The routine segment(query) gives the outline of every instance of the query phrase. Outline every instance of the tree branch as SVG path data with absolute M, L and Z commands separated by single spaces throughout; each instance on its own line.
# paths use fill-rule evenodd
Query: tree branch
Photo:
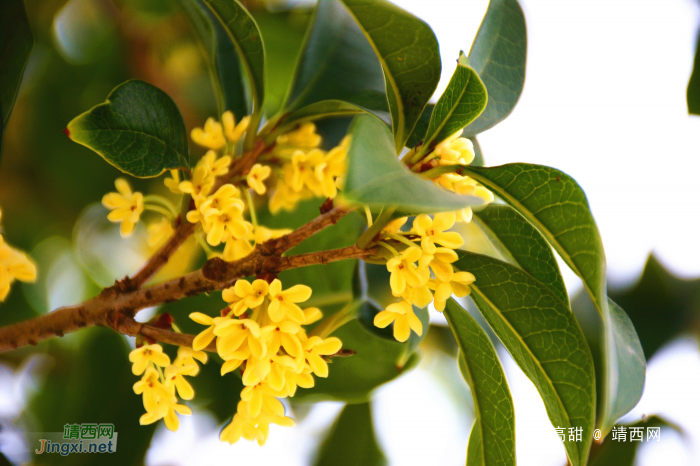
M 328 263 L 347 259 L 371 257 L 377 250 L 362 250 L 353 245 L 345 248 L 286 257 L 272 256 L 262 256 L 257 249 L 248 256 L 228 264 L 227 273 L 231 278 L 227 281 L 213 281 L 206 278 L 201 270 L 142 289 L 127 291 L 118 290 L 113 287 L 108 288 L 94 298 L 79 305 L 61 308 L 51 313 L 39 317 L 0 328 L 0 352 L 27 345 L 35 345 L 41 341 L 54 336 L 60 336 L 90 326 L 108 326 L 117 331 L 128 329 L 132 333 L 140 331 L 129 321 L 141 309 L 199 294 L 224 289 L 233 285 L 238 278 L 266 273 L 278 273 L 284 270 L 312 265 Z

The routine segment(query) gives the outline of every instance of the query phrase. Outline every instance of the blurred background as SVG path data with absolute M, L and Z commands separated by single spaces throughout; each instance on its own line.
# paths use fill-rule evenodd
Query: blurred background
M 573 176 L 585 190 L 605 243 L 613 299 L 628 312 L 639 334 L 649 364 L 645 392 L 638 406 L 619 423 L 632 423 L 656 413 L 679 428 L 662 430 L 661 441 L 640 444 L 635 465 L 700 465 L 700 351 L 700 264 L 699 229 L 700 118 L 688 116 L 684 92 L 693 66 L 700 7 L 695 0 L 521 0 L 528 27 L 528 62 L 525 88 L 518 106 L 506 121 L 479 136 L 487 166 L 519 161 L 554 166 Z M 34 257 L 41 273 L 36 285 L 15 285 L 7 301 L 0 305 L 0 326 L 84 300 L 141 265 L 150 252 L 145 240 L 145 226 L 127 240 L 122 239 L 98 202 L 121 173 L 91 151 L 68 140 L 61 131 L 73 117 L 104 101 L 110 90 L 127 79 L 140 78 L 162 88 L 175 100 L 190 130 L 216 111 L 207 69 L 189 25 L 177 2 L 166 0 L 24 0 L 36 41 L 9 126 L 5 130 L 0 168 L 0 200 L 5 238 Z M 105 329 L 91 329 L 27 349 L 0 354 L 0 464 L 21 464 L 30 460 L 22 432 L 58 432 L 66 422 L 113 422 L 119 435 L 119 457 L 94 459 L 87 455 L 69 456 L 66 464 L 118 464 L 177 465 L 230 464 L 310 464 L 343 404 L 339 403 L 294 406 L 297 428 L 273 428 L 265 448 L 243 441 L 231 447 L 218 441 L 218 430 L 234 409 L 240 388 L 210 363 L 194 381 L 197 395 L 193 417 L 184 419 L 177 434 L 161 426 L 138 426 L 142 400 L 134 394 L 124 338 Z M 381 448 L 392 465 L 432 464 L 463 465 L 472 419 L 471 396 L 456 367 L 456 350 L 443 317 L 432 311 L 432 327 L 424 343 L 421 366 L 377 390 L 373 399 L 374 424 Z M 284 95 L 309 17 L 309 3 L 249 0 L 245 2 L 261 27 L 268 51 L 268 111 L 274 111 Z M 534 387 L 500 347 L 515 404 L 518 464 L 564 466 L 566 456 Z M 468 50 L 489 1 L 485 0 L 394 0 L 398 4 L 430 23 L 440 42 L 444 70 L 438 96 L 453 73 L 459 50 Z M 593 319 L 576 277 L 560 264 L 584 329 Z M 217 312 L 219 296 L 202 296 L 167 308 L 182 317 L 193 310 Z M 136 189 L 166 193 L 160 180 L 131 180 Z M 201 260 L 191 249 L 168 274 Z M 192 146 L 193 158 L 203 152 Z

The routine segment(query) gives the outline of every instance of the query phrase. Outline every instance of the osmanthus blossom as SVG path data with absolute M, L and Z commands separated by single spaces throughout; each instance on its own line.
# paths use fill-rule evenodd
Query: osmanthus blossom
M 191 400 L 196 395 L 187 378 L 198 374 L 200 364 L 208 360 L 203 350 L 213 344 L 222 360 L 221 376 L 239 370 L 245 388 L 231 421 L 221 432 L 220 439 L 233 444 L 242 438 L 264 444 L 268 437 L 270 424 L 294 426 L 280 400 L 315 385 L 315 377 L 328 377 L 330 358 L 342 349 L 342 340 L 328 334 L 307 334 L 306 326 L 323 318 L 320 308 L 302 306 L 313 294 L 307 285 L 296 285 L 284 290 L 281 280 L 273 276 L 269 279 L 239 280 L 223 291 L 222 298 L 227 307 L 217 317 L 194 311 L 189 317 L 206 328 L 193 339 L 192 348 L 182 347 L 172 364 L 160 345 L 152 344 L 138 348 L 130 354 L 134 373 L 143 377 L 134 386 L 134 392 L 143 395 L 145 412 L 140 421 L 144 425 L 162 419 L 171 431 L 179 426 L 178 414 L 190 414 L 190 409 L 177 400 Z M 226 179 L 233 157 L 222 152 L 232 150 L 248 129 L 249 118 L 236 124 L 232 113 L 226 112 L 220 123 L 212 118 L 192 133 L 193 141 L 209 150 L 198 162 L 187 179 L 182 180 L 180 171 L 172 171 L 165 183 L 171 193 L 192 196 L 194 206 L 187 212 L 186 221 L 192 223 L 208 255 L 218 255 L 229 261 L 241 259 L 251 253 L 256 245 L 289 233 L 287 229 L 271 229 L 257 223 L 250 191 L 262 196 L 272 191 L 269 202 L 270 211 L 293 210 L 300 201 L 314 197 L 335 198 L 342 187 L 351 139 L 347 135 L 339 145 L 327 152 L 320 148 L 321 140 L 313 123 L 306 123 L 278 137 L 270 151 L 238 178 L 238 187 Z M 451 230 L 456 221 L 471 221 L 471 210 L 467 208 L 459 211 L 417 215 L 410 229 L 404 229 L 407 217 L 394 219 L 383 227 L 376 244 L 384 250 L 392 294 L 399 300 L 376 315 L 373 323 L 381 329 L 393 324 L 393 337 L 401 343 L 409 339 L 411 332 L 422 335 L 423 325 L 414 308 L 424 308 L 432 302 L 442 312 L 450 295 L 467 296 L 474 279 L 473 274 L 453 269 L 458 256 L 455 250 L 465 242 L 460 234 Z M 140 193 L 132 193 L 126 181 L 118 180 L 117 191 L 105 197 L 112 208 L 111 219 L 122 222 L 122 230 L 131 231 L 148 204 Z M 440 166 L 471 163 L 474 148 L 469 141 L 454 135 L 440 143 L 419 163 Z M 479 196 L 487 202 L 493 201 L 493 195 L 470 178 L 452 174 L 442 174 L 433 180 L 437 185 L 454 192 Z M 167 216 L 149 225 L 149 244 L 162 245 L 173 233 L 173 218 Z M 207 249 L 222 245 L 223 253 Z
M 9 294 L 12 283 L 16 280 L 29 283 L 36 281 L 37 270 L 35 265 L 26 254 L 10 246 L 0 234 L 0 302 L 4 301 Z M 0 220 L 2 214 L 0 210 Z

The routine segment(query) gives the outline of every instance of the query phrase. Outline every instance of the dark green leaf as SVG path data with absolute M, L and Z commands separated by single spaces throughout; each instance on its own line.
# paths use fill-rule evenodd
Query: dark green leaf
M 262 35 L 255 21 L 247 10 L 242 6 L 238 0 L 204 0 L 221 23 L 236 49 L 248 77 L 252 96 L 254 114 L 260 116 L 262 111 L 262 104 L 264 100 L 265 84 L 265 53 Z M 257 129 L 258 120 L 252 123 L 253 129 Z
M 435 104 L 428 103 L 421 114 L 406 143 L 406 147 L 413 148 L 423 142 L 431 119 L 432 113 L 435 107 Z
M 400 151 L 411 133 L 423 110 L 436 88 L 440 78 L 441 63 L 437 39 L 429 26 L 421 20 L 385 0 L 343 0 L 374 48 L 384 71 L 388 101 L 393 123 L 393 132 L 396 151 Z
M 472 287 L 471 296 L 489 324 L 519 366 L 532 381 L 541 395 L 553 427 L 582 427 L 582 442 L 565 442 L 566 451 L 573 466 L 585 465 L 592 439 L 595 416 L 595 378 L 593 361 L 589 347 L 577 322 L 567 305 L 558 299 L 548 288 L 517 267 L 486 256 L 461 251 L 461 259 L 454 264 L 457 269 L 473 273 L 476 279 Z
M 367 466 L 378 466 L 387 464 L 387 460 L 377 442 L 372 422 L 371 408 L 369 403 L 346 405 L 333 427 L 329 436 L 320 447 L 319 456 L 314 465 L 319 466 L 354 466 L 358 465 Z
M 488 336 L 477 322 L 451 297 L 447 302 L 444 314 L 454 335 L 460 350 L 459 361 L 460 369 L 471 390 L 474 403 L 475 421 L 470 438 L 467 459 L 467 464 L 487 466 L 498 465 L 515 465 L 515 423 L 513 402 L 504 373 L 495 350 Z
M 237 121 L 250 113 L 246 101 L 246 97 L 242 79 L 238 54 L 234 45 L 220 21 L 205 4 L 203 0 L 179 0 L 182 7 L 187 14 L 203 48 L 203 55 L 208 65 L 217 100 L 219 115 L 230 109 L 233 112 Z
M 310 112 L 307 106 L 314 105 L 314 111 L 327 110 L 328 105 L 318 106 L 325 101 L 340 102 L 355 108 L 355 112 L 366 110 L 386 120 L 389 112 L 385 91 L 384 77 L 381 65 L 369 42 L 358 25 L 345 6 L 338 0 L 325 0 L 318 3 L 314 17 L 309 27 L 292 84 L 283 109 L 284 113 L 307 109 L 306 113 Z
M 372 207 L 391 206 L 410 214 L 431 213 L 458 209 L 470 205 L 480 205 L 484 201 L 474 196 L 458 195 L 445 190 L 411 172 L 397 158 L 389 131 L 381 121 L 371 115 L 361 115 L 356 118 L 351 127 L 352 140 L 348 155 L 348 171 L 343 196 L 348 201 L 366 204 Z
M 81 342 L 72 350 L 54 340 L 50 343 L 51 365 L 46 377 L 43 388 L 31 401 L 29 408 L 38 423 L 36 432 L 63 432 L 64 424 L 99 423 L 112 423 L 118 436 L 117 450 L 109 455 L 78 454 L 65 456 L 57 455 L 40 455 L 41 464 L 54 464 L 75 466 L 100 465 L 121 465 L 142 464 L 158 423 L 144 426 L 138 424 L 140 416 L 145 413 L 142 398 L 133 392 L 133 385 L 140 378 L 133 375 L 128 357 L 130 350 L 124 337 L 109 329 L 86 329 Z
M 567 291 L 556 260 L 549 245 L 539 232 L 524 218 L 508 205 L 491 205 L 486 208 L 474 214 L 473 221 L 484 234 L 487 240 L 499 254 L 501 259 L 521 268 L 545 285 L 564 303 L 569 303 Z
M 689 280 L 680 278 L 674 275 L 663 266 L 655 256 L 651 255 L 648 259 L 638 283 L 631 288 L 627 288 L 623 290 L 609 290 L 611 297 L 625 309 L 639 336 L 645 355 L 648 361 L 658 349 L 681 332 L 685 331 L 690 323 L 697 318 L 700 307 L 700 279 Z
M 23 0 L 4 0 L 0 9 L 0 71 L 0 122 L 0 151 L 2 147 L 2 135 L 7 124 L 19 91 L 21 81 L 33 44 L 33 38 L 24 6 Z
M 469 54 L 469 62 L 484 82 L 488 93 L 488 104 L 483 113 L 465 129 L 464 135 L 475 135 L 494 126 L 506 118 L 514 108 L 521 94 L 525 80 L 527 37 L 525 19 L 521 8 L 517 0 L 491 0 L 488 9 L 479 29 Z
M 107 97 L 107 101 L 74 118 L 68 125 L 66 132 L 72 140 L 95 151 L 107 161 L 122 171 L 137 177 L 145 178 L 158 176 L 168 169 L 188 167 L 189 158 L 186 129 L 178 108 L 168 95 L 156 87 L 140 80 L 132 80 L 124 83 L 114 89 Z
M 302 123 L 308 121 L 313 121 L 325 118 L 334 118 L 346 116 L 352 116 L 367 112 L 372 113 L 383 121 L 387 126 L 391 127 L 391 118 L 386 107 L 386 95 L 383 93 L 368 93 L 362 97 L 365 102 L 358 106 L 344 101 L 336 100 L 326 100 L 311 104 L 289 114 L 284 117 L 284 121 L 281 125 L 282 128 L 288 128 Z
M 629 441 L 629 427 L 643 427 L 643 435 L 646 435 L 646 427 L 656 427 L 669 428 L 681 433 L 681 429 L 677 426 L 658 416 L 653 415 L 628 426 L 627 441 L 612 440 L 611 438 L 606 439 L 602 446 L 594 445 L 591 456 L 590 466 L 633 466 L 635 463 L 635 459 L 638 447 L 642 445 L 642 442 L 633 442 Z M 648 441 L 645 437 L 644 442 Z
M 612 318 L 608 304 L 606 278 L 606 262 L 601 238 L 592 215 L 584 192 L 572 178 L 560 171 L 547 167 L 524 164 L 509 164 L 491 168 L 465 167 L 462 171 L 486 186 L 514 208 L 536 227 L 563 259 L 581 279 L 595 302 L 603 322 L 606 335 L 604 342 L 605 366 L 604 398 L 598 401 L 602 404 L 601 414 L 598 418 L 598 427 L 606 433 L 616 420 L 634 407 L 638 399 L 634 400 L 628 395 L 632 393 L 642 395 L 643 377 L 622 378 L 619 372 L 635 367 L 640 356 L 618 351 L 615 342 L 621 333 L 615 328 L 619 321 Z M 637 383 L 641 380 L 642 386 L 620 386 L 620 380 Z M 618 360 L 622 356 L 628 356 L 629 360 Z
M 693 68 L 692 73 L 687 88 L 687 105 L 689 114 L 700 115 L 700 52 L 700 35 L 698 35 Z
M 487 99 L 486 88 L 477 74 L 469 65 L 464 53 L 460 52 L 457 67 L 447 87 L 435 106 L 421 149 L 424 153 L 433 145 L 461 130 L 479 116 L 487 105 Z

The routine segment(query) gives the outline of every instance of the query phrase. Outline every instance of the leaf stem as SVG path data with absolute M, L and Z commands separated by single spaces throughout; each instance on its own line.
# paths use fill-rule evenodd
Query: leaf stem
M 253 224 L 255 230 L 257 230 L 258 226 L 257 217 L 251 194 L 250 195 L 250 190 L 246 188 L 242 189 L 245 193 L 246 200 L 248 205 L 252 224 Z
M 313 330 L 309 333 L 309 337 L 318 336 L 322 338 L 326 338 L 332 334 L 336 330 L 348 322 L 356 318 L 358 310 L 362 304 L 362 300 L 354 300 L 350 302 L 342 309 L 336 313 L 326 318 Z
M 366 249 L 376 236 L 389 222 L 393 214 L 397 209 L 393 207 L 383 210 L 382 212 L 376 220 L 357 240 L 357 247 L 361 249 Z
M 166 198 L 162 196 L 158 195 L 145 195 L 144 198 L 144 203 L 153 202 L 161 205 L 167 208 L 172 214 L 173 218 L 177 216 L 178 214 L 177 210 L 173 204 Z
M 174 214 L 170 211 L 167 209 L 160 206 L 155 205 L 151 204 L 144 204 L 144 210 L 148 210 L 160 213 L 166 216 L 168 219 L 173 220 L 176 216 L 176 214 Z

